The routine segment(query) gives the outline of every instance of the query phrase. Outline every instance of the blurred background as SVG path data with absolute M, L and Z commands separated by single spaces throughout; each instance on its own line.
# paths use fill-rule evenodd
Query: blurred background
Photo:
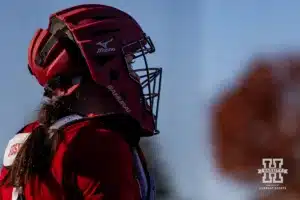
M 3 153 L 9 139 L 26 123 L 32 120 L 41 98 L 42 90 L 27 71 L 27 48 L 34 31 L 38 28 L 47 26 L 49 15 L 57 10 L 77 4 L 88 3 L 96 3 L 114 6 L 127 12 L 137 19 L 145 31 L 153 40 L 157 49 L 156 54 L 150 57 L 151 65 L 163 67 L 163 84 L 159 118 L 160 135 L 150 139 L 143 140 L 142 145 L 150 162 L 151 169 L 157 177 L 159 199 L 198 200 L 245 200 L 260 199 L 256 179 L 249 179 L 244 176 L 232 175 L 239 171 L 240 164 L 234 159 L 227 161 L 226 158 L 232 158 L 242 147 L 230 150 L 220 148 L 222 144 L 230 146 L 229 142 L 236 141 L 230 137 L 224 142 L 223 136 L 227 139 L 226 133 L 212 125 L 223 122 L 213 117 L 219 112 L 217 107 L 228 99 L 222 99 L 222 95 L 227 91 L 233 91 L 240 86 L 240 77 L 246 76 L 250 66 L 256 55 L 300 50 L 299 46 L 300 32 L 299 24 L 300 18 L 299 7 L 300 1 L 254 0 L 250 1 L 242 0 L 225 1 L 221 0 L 189 0 L 185 1 L 159 0 L 58 0 L 47 1 L 43 0 L 33 0 L 21 1 L 11 0 L 2 2 L 0 8 L 0 20 L 1 26 L 0 49 L 2 72 L 0 76 L 1 103 L 0 150 Z M 269 145 L 263 144 L 257 151 L 259 156 L 254 158 L 242 166 L 252 165 L 252 168 L 243 168 L 249 176 L 257 174 L 256 168 L 260 167 L 262 155 L 274 156 L 269 152 L 265 154 L 261 154 Z M 238 118 L 232 117 L 226 117 L 226 123 L 234 125 Z M 250 155 L 244 150 L 239 156 L 247 159 Z M 296 197 L 284 197 L 277 195 L 278 199 L 300 199 Z M 230 163 L 231 168 L 225 169 L 225 161 Z M 269 80 L 262 76 L 262 85 Z M 240 135 L 246 135 L 244 128 L 240 130 Z M 238 113 L 243 113 L 245 108 L 238 108 Z M 268 63 L 266 68 L 272 68 L 272 64 Z M 289 166 L 293 167 L 293 159 Z M 254 91 L 261 85 L 256 85 Z M 238 100 L 242 104 L 245 100 Z M 271 196 L 269 199 L 277 199 Z M 298 179 L 293 182 L 298 183 Z

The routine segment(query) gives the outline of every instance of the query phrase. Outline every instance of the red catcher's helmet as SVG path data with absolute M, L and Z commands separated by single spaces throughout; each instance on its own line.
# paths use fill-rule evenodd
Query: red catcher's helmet
M 47 29 L 39 29 L 35 34 L 30 44 L 28 52 L 28 65 L 30 71 L 36 78 L 41 86 L 46 87 L 53 80 L 67 75 L 74 77 L 79 75 L 77 73 L 84 70 L 78 68 L 79 57 L 82 57 L 85 63 L 79 67 L 84 68 L 88 67 L 92 79 L 98 84 L 107 88 L 112 94 L 116 100 L 124 109 L 129 115 L 138 120 L 145 131 L 145 136 L 148 136 L 159 133 L 157 129 L 157 120 L 160 92 L 162 68 L 149 68 L 146 58 L 146 54 L 155 52 L 155 48 L 149 36 L 145 34 L 139 25 L 131 16 L 124 12 L 115 8 L 107 6 L 94 4 L 86 4 L 73 7 L 60 11 L 51 15 L 49 25 Z M 134 61 L 138 58 L 143 58 L 145 67 L 137 69 L 132 69 L 131 63 L 125 60 L 129 55 Z

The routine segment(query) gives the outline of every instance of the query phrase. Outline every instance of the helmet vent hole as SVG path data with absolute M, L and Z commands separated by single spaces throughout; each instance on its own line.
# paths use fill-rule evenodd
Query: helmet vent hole
M 116 19 L 116 17 L 114 16 L 96 16 L 92 17 L 92 19 L 98 21 L 107 20 Z
M 102 36 L 103 36 L 116 33 L 116 32 L 120 32 L 120 29 L 113 29 L 109 30 L 97 30 L 93 32 L 93 36 L 99 36 L 97 37 Z M 113 35 L 111 37 L 115 38 Z

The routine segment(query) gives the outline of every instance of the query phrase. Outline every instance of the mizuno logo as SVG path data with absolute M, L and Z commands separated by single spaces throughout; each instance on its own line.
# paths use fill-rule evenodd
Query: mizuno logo
M 113 38 L 109 39 L 111 40 L 105 41 L 101 41 L 95 44 L 102 47 L 98 49 L 97 52 L 98 53 L 100 53 L 113 52 L 117 50 L 114 48 L 108 48 L 108 44 L 113 41 Z

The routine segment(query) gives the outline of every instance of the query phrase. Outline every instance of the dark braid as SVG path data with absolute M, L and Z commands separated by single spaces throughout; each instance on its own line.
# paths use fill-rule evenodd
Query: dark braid
M 10 185 L 16 187 L 22 187 L 35 177 L 43 178 L 43 175 L 47 174 L 54 154 L 58 145 L 63 139 L 63 135 L 57 129 L 52 131 L 57 131 L 52 138 L 49 138 L 49 129 L 52 124 L 62 117 L 70 114 L 70 106 L 68 97 L 63 97 L 58 100 L 51 102 L 46 103 L 42 105 L 38 115 L 38 120 L 40 123 L 40 125 L 34 129 L 26 141 L 23 145 L 18 153 L 14 162 L 10 168 L 7 175 L 0 185 Z

